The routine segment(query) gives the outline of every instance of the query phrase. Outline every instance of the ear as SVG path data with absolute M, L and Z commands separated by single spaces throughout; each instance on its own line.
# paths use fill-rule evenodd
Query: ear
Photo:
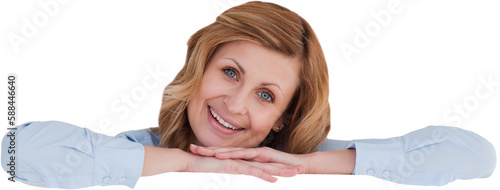
M 272 130 L 275 132 L 279 132 L 279 131 L 283 130 L 283 128 L 287 127 L 288 122 L 289 124 L 289 119 L 287 117 L 283 116 L 279 118 L 273 126 Z
M 280 119 L 282 118 L 278 119 L 276 123 L 273 125 L 272 129 L 274 132 L 278 132 L 284 128 L 284 123 L 282 119 Z

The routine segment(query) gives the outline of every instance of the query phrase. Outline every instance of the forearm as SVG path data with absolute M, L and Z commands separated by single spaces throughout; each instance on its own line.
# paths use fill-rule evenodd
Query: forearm
M 355 166 L 356 158 L 356 153 L 355 149 L 344 149 L 346 150 L 324 151 L 316 152 L 309 154 L 303 155 L 303 159 L 305 159 L 306 167 L 306 173 L 315 174 L 352 174 Z
M 143 168 L 141 176 L 147 176 L 159 174 L 169 172 L 183 172 L 186 168 L 189 160 L 190 154 L 179 149 L 169 148 L 163 148 L 144 145 L 145 154 L 144 159 Z

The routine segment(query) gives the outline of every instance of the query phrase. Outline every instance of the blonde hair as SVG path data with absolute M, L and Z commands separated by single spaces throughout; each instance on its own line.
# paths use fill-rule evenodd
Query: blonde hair
M 247 40 L 261 45 L 265 47 L 291 57 L 298 57 L 301 63 L 300 83 L 293 98 L 283 116 L 286 122 L 284 128 L 278 132 L 271 131 L 260 146 L 266 146 L 290 153 L 309 153 L 314 151 L 320 143 L 324 141 L 330 129 L 330 110 L 328 100 L 329 87 L 327 65 L 319 41 L 309 24 L 297 14 L 281 6 L 275 4 L 262 2 L 249 2 L 229 9 L 218 16 L 215 22 L 201 29 L 191 36 L 188 42 L 188 47 L 185 65 L 170 84 L 165 87 L 159 117 L 159 127 L 153 129 L 161 138 L 160 147 L 179 148 L 189 152 L 189 145 L 195 142 L 195 137 L 187 117 L 187 105 L 192 95 L 196 93 L 199 87 L 205 67 L 218 47 L 224 43 L 239 40 Z

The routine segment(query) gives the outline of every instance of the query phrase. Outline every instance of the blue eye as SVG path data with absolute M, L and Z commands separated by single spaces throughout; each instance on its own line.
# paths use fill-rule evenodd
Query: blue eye
M 274 100 L 270 93 L 269 92 L 265 92 L 265 91 L 263 92 L 259 92 L 257 93 L 260 97 L 262 99 L 265 101 L 272 102 L 274 102 Z
M 223 70 L 227 76 L 231 77 L 232 78 L 237 79 L 236 72 L 232 69 L 223 69 Z

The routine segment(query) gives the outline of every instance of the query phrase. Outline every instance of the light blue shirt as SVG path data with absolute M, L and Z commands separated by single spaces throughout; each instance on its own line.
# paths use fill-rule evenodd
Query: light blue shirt
M 78 188 L 99 185 L 112 185 L 121 184 L 133 188 L 139 179 L 142 171 L 144 156 L 144 150 L 143 145 L 158 146 L 160 137 L 149 129 L 129 131 L 121 133 L 114 137 L 103 135 L 81 127 L 58 121 L 49 121 L 45 122 L 30 122 L 18 126 L 16 130 L 12 130 L 5 135 L 2 142 L 2 166 L 5 171 L 9 171 L 10 156 L 15 156 L 15 179 L 29 184 L 48 187 L 67 188 Z M 327 151 L 351 148 L 356 148 L 356 163 L 353 175 L 370 175 L 386 180 L 398 183 L 420 185 L 443 185 L 458 179 L 486 178 L 492 174 L 496 164 L 496 154 L 493 145 L 485 139 L 475 133 L 454 127 L 430 126 L 401 136 L 387 139 L 373 139 L 346 141 L 332 140 L 328 139 L 320 145 L 317 151 Z M 8 154 L 8 148 L 11 142 L 12 133 L 15 133 L 15 154 Z

